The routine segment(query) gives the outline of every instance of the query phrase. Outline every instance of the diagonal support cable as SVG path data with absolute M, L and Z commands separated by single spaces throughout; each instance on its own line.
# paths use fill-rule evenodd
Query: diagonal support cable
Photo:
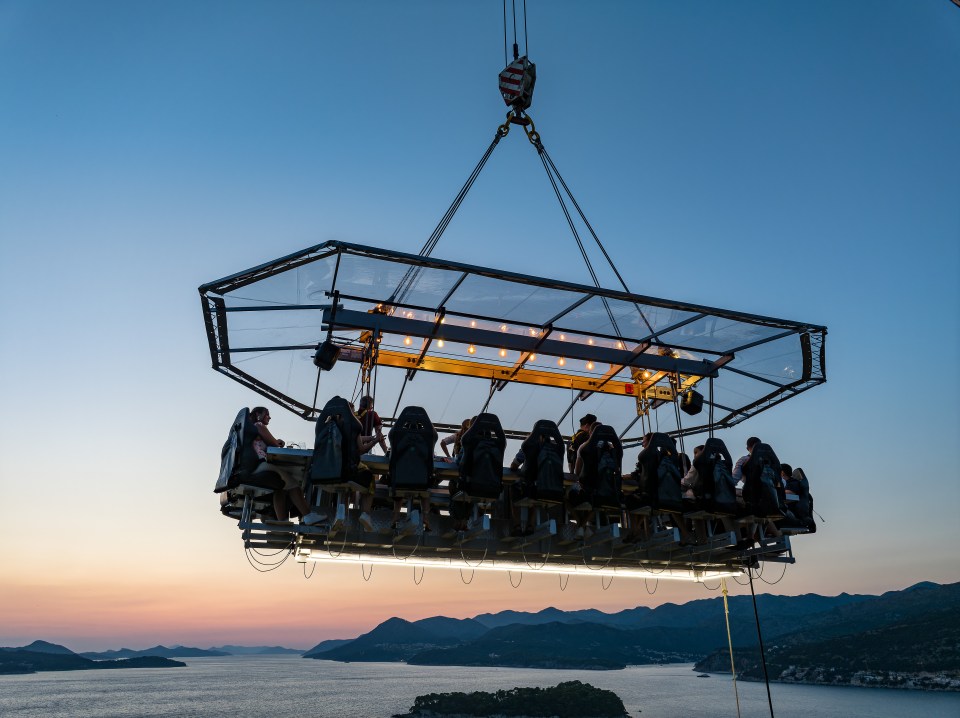
M 509 130 L 509 125 L 505 123 L 498 128 L 492 141 L 443 216 L 421 249 L 420 256 L 430 256 L 448 226 L 491 155 L 502 138 L 506 136 Z M 388 304 L 402 303 L 408 293 L 413 286 L 422 268 L 418 267 L 410 267 L 401 279 L 388 301 Z

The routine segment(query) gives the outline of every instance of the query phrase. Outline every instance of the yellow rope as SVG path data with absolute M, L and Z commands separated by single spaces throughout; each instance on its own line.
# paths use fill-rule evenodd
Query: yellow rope
M 725 578 L 721 578 L 721 584 L 723 596 L 724 607 L 728 642 L 728 648 L 730 656 L 732 678 L 737 709 L 737 716 L 740 718 L 740 706 L 736 678 L 736 674 L 733 654 L 732 639 L 730 627 L 727 586 Z

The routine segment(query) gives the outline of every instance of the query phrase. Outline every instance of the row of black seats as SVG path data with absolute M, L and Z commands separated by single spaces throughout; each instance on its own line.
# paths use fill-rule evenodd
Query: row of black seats
M 768 444 L 760 443 L 755 446 L 748 461 L 743 466 L 743 485 L 741 495 L 737 493 L 737 483 L 733 476 L 733 458 L 722 440 L 718 438 L 707 438 L 700 453 L 693 461 L 699 480 L 695 500 L 685 499 L 682 485 L 683 463 L 674 438 L 662 433 L 653 433 L 639 457 L 632 477 L 637 483 L 637 490 L 625 500 L 628 509 L 649 506 L 653 511 L 684 512 L 696 507 L 715 514 L 733 516 L 751 515 L 763 518 L 796 520 L 800 526 L 813 529 L 812 500 L 805 477 L 797 485 L 797 499 L 788 506 L 780 477 L 781 464 L 775 452 Z
M 389 431 L 388 482 L 393 493 L 397 495 L 425 492 L 436 485 L 434 457 L 438 435 L 427 412 L 422 407 L 410 406 L 403 409 Z M 308 475 L 308 482 L 322 486 L 336 485 L 359 478 L 364 473 L 358 441 L 362 427 L 347 401 L 341 397 L 333 397 L 324 407 L 317 422 L 314 452 Z M 454 489 L 473 498 L 493 499 L 499 496 L 503 477 L 506 437 L 498 417 L 489 413 L 479 414 L 462 438 L 463 454 L 459 464 L 459 481 Z
M 362 426 L 346 398 L 335 396 L 326 403 L 317 420 L 313 453 L 306 475 L 308 484 L 328 487 L 355 481 L 366 485 L 369 477 L 364 475 L 358 439 L 362 433 Z M 435 486 L 434 461 L 437 433 L 426 411 L 422 407 L 409 406 L 402 411 L 389 431 L 388 483 L 395 494 L 424 492 Z M 451 494 L 458 493 L 469 499 L 496 499 L 502 492 L 506 438 L 498 417 L 491 413 L 483 413 L 477 416 L 461 440 L 463 451 L 459 464 L 459 477 L 451 487 Z M 525 495 L 547 502 L 562 502 L 564 493 L 563 459 L 564 441 L 555 422 L 540 419 L 521 448 L 526 458 L 521 471 L 526 481 Z M 254 451 L 248 426 L 252 420 L 247 408 L 240 411 L 232 424 L 221 454 L 221 469 L 215 489 L 219 493 L 244 485 L 271 491 L 281 489 L 284 481 L 275 473 L 258 469 L 261 460 Z

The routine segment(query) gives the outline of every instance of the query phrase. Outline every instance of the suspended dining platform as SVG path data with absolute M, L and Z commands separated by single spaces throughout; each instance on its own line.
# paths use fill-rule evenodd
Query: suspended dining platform
M 393 426 L 405 391 L 424 407 L 439 432 L 454 432 L 463 417 L 495 412 L 506 421 L 504 439 L 521 441 L 539 419 L 565 419 L 579 402 L 615 429 L 624 450 L 638 446 L 646 432 L 682 438 L 729 428 L 825 381 L 825 327 L 656 298 L 348 243 L 327 242 L 199 287 L 213 368 L 312 423 L 330 396 L 374 392 L 381 411 L 396 402 L 392 416 L 383 416 L 384 426 Z M 429 491 L 432 505 L 442 507 L 429 533 L 424 531 L 423 518 L 412 505 L 396 528 L 388 510 L 375 511 L 370 526 L 360 525 L 354 490 L 369 487 L 348 477 L 336 488 L 329 522 L 318 526 L 273 526 L 255 519 L 259 509 L 267 506 L 270 489 L 241 483 L 221 491 L 221 512 L 238 520 L 247 548 L 289 548 L 299 560 L 378 562 L 405 559 L 409 565 L 643 575 L 702 578 L 739 572 L 757 560 L 793 561 L 789 534 L 804 533 L 802 526 L 771 533 L 767 517 L 742 510 L 721 512 L 702 497 L 673 506 L 636 506 L 604 511 L 591 537 L 578 536 L 563 507 L 529 502 L 524 507 L 536 528 L 526 536 L 511 536 L 512 519 L 490 501 L 472 501 L 469 527 L 457 530 L 447 507 L 452 505 L 451 483 L 460 469 L 437 458 Z M 302 472 L 308 492 L 312 446 L 299 449 L 271 449 L 269 461 Z M 390 475 L 388 457 L 362 456 L 363 467 L 375 475 Z M 700 529 L 695 541 L 681 540 L 680 521 Z M 623 497 L 635 492 L 636 475 L 624 474 Z M 627 541 L 630 521 L 644 521 L 644 531 Z M 502 480 L 506 486 L 525 477 L 505 467 Z M 757 539 L 745 547 L 743 526 L 754 532 Z M 724 448 L 722 463 L 733 459 Z

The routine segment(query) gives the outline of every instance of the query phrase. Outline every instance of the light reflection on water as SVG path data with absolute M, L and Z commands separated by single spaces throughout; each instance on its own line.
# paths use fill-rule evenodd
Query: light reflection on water
M 698 678 L 689 665 L 641 666 L 619 671 L 560 671 L 496 668 L 426 667 L 389 663 L 339 663 L 286 656 L 187 659 L 185 669 L 139 669 L 42 673 L 25 676 L 0 676 L 0 715 L 45 718 L 180 717 L 249 716 L 337 718 L 385 718 L 408 709 L 417 695 L 434 692 L 510 689 L 517 686 L 550 686 L 566 680 L 580 680 L 618 693 L 633 718 L 660 718 L 736 716 L 733 688 L 728 675 Z M 960 695 L 880 689 L 843 688 L 771 684 L 775 714 L 780 718 L 848 718 L 858 716 L 874 718 L 933 718 L 937 716 L 960 716 Z M 742 718 L 769 716 L 764 684 L 738 683 Z

